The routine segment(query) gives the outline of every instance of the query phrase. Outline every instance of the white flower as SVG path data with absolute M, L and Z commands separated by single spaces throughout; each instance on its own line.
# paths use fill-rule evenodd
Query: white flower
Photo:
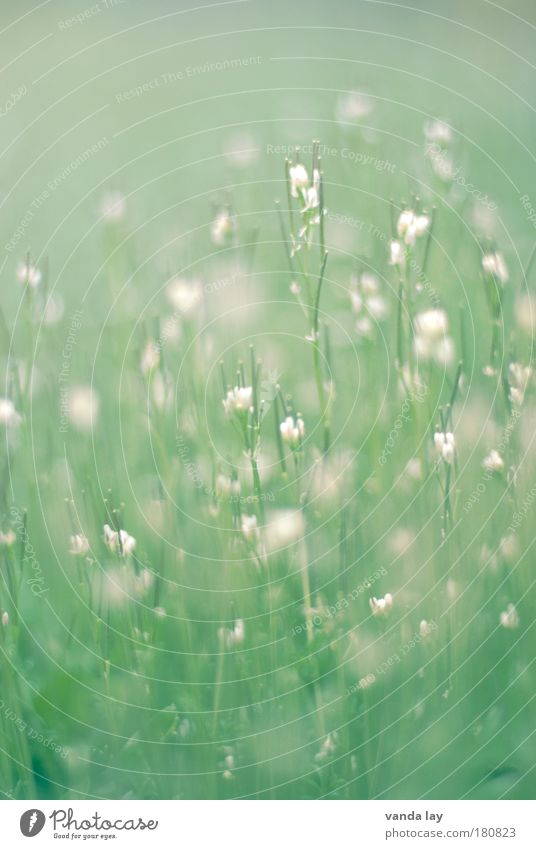
M 423 619 L 420 623 L 419 628 L 419 633 L 422 638 L 426 638 L 430 636 L 433 630 L 432 624 L 427 621 Z
M 7 427 L 13 427 L 19 425 L 23 418 L 18 414 L 12 401 L 4 398 L 5 399 L 0 399 L 0 425 L 3 425 Z
M 435 119 L 426 122 L 424 126 L 424 132 L 427 142 L 446 145 L 452 141 L 452 132 L 450 127 L 443 121 L 439 119 Z
M 3 611 L 1 619 L 3 627 L 7 627 L 9 624 L 9 615 L 7 611 Z
M 421 312 L 415 317 L 415 330 L 417 334 L 429 340 L 436 340 L 444 336 L 448 330 L 448 321 L 446 313 L 440 309 L 432 309 Z
M 305 524 L 302 511 L 290 509 L 281 509 L 272 512 L 269 516 L 265 534 L 266 540 L 266 547 L 269 552 L 274 552 L 287 547 L 297 542 L 303 535 L 305 531 Z
M 305 432 L 304 423 L 301 417 L 299 416 L 294 420 L 293 416 L 288 416 L 280 425 L 280 431 L 283 441 L 292 446 L 295 447 L 300 444 Z
M 80 534 L 70 535 L 70 546 L 69 553 L 78 556 L 84 556 L 89 550 L 89 541 L 84 535 Z
M 504 462 L 500 454 L 496 449 L 492 449 L 488 455 L 485 458 L 482 463 L 483 468 L 487 471 L 492 472 L 501 472 L 504 468 Z
M 221 642 L 225 649 L 230 649 L 242 644 L 245 638 L 245 622 L 241 619 L 237 619 L 234 623 L 233 629 L 223 628 L 223 627 L 218 630 L 218 635 Z
M 142 354 L 140 365 L 142 373 L 146 375 L 155 369 L 158 365 L 160 361 L 160 355 L 158 350 L 153 341 L 149 340 L 146 344 Z
M 113 191 L 107 193 L 103 198 L 100 205 L 100 213 L 101 217 L 109 221 L 118 222 L 124 217 L 126 209 L 126 200 L 123 194 L 118 191 Z
M 417 356 L 426 360 L 434 359 L 440 365 L 445 366 L 452 362 L 454 355 L 454 344 L 452 338 L 447 334 L 448 328 L 448 319 L 446 314 L 442 309 L 435 308 L 418 313 L 414 322 L 415 331 L 414 348 Z
M 335 752 L 338 739 L 338 735 L 336 731 L 329 733 L 322 743 L 319 752 L 315 756 L 315 760 L 318 762 L 325 760 L 331 756 Z
M 223 209 L 217 213 L 217 214 L 211 225 L 211 239 L 214 245 L 223 245 L 232 234 L 235 228 L 235 223 L 230 213 L 227 209 Z
M 252 405 L 253 393 L 252 387 L 239 387 L 237 386 L 233 389 L 228 391 L 226 397 L 223 401 L 224 409 L 226 414 L 229 415 L 236 412 L 239 413 L 248 411 Z
M 451 432 L 436 432 L 434 435 L 434 443 L 438 453 L 447 464 L 452 464 L 456 451 L 456 446 L 454 436 Z
M 303 164 L 299 163 L 289 166 L 289 177 L 292 197 L 297 198 L 302 191 L 308 188 L 309 184 L 309 177 L 306 169 Z
M 255 515 L 251 515 L 243 514 L 241 517 L 241 531 L 247 542 L 254 543 L 259 539 L 259 530 L 257 524 L 257 519 Z
M 89 430 L 95 425 L 98 415 L 100 404 L 99 399 L 95 391 L 90 386 L 79 386 L 74 388 L 69 392 L 68 403 L 68 413 L 71 423 L 80 430 Z
M 369 599 L 369 604 L 373 615 L 376 616 L 387 615 L 390 611 L 393 605 L 393 597 L 390 593 L 386 593 L 384 597 L 379 599 L 375 597 Z
M 532 370 L 530 366 L 523 366 L 517 362 L 509 363 L 510 400 L 518 407 L 521 407 L 527 386 L 532 374 Z
M 501 612 L 500 617 L 500 624 L 504 627 L 510 629 L 517 629 L 519 626 L 519 617 L 515 606 L 511 602 L 507 606 L 506 611 Z
M 113 529 L 106 523 L 103 528 L 105 544 L 112 553 L 118 553 L 127 556 L 132 554 L 136 546 L 136 539 L 129 535 L 125 530 L 121 529 L 118 532 Z
M 337 120 L 342 123 L 357 123 L 371 112 L 372 108 L 372 103 L 370 97 L 362 93 L 354 92 L 350 92 L 340 96 L 338 100 L 336 111 Z
M 500 252 L 494 251 L 483 255 L 482 260 L 482 267 L 485 272 L 494 276 L 502 284 L 508 283 L 509 277 L 509 273 L 503 256 Z
M 16 541 L 16 535 L 12 529 L 10 529 L 5 532 L 7 533 L 0 532 L 0 545 L 2 546 L 11 547 Z
M 389 247 L 390 254 L 389 261 L 389 265 L 398 265 L 402 266 L 405 262 L 405 253 L 402 245 L 399 241 L 391 240 Z
M 415 244 L 416 238 L 422 236 L 426 231 L 430 224 L 430 220 L 429 216 L 422 214 L 417 214 L 411 210 L 404 210 L 399 217 L 397 225 L 397 230 L 399 237 L 403 238 L 406 245 L 411 246 Z
M 37 287 L 41 281 L 42 277 L 41 271 L 35 266 L 26 262 L 18 264 L 16 274 L 20 282 L 28 285 L 33 288 Z
M 188 280 L 180 278 L 175 278 L 169 282 L 166 288 L 166 296 L 176 312 L 183 314 L 188 314 L 195 308 L 200 301 L 202 296 L 201 285 L 195 280 Z

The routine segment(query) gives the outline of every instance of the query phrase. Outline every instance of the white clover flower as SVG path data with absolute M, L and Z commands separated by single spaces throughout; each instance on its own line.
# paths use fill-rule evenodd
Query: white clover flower
M 127 556 L 131 555 L 133 553 L 136 546 L 136 539 L 128 534 L 125 530 L 121 529 L 118 532 L 113 529 L 106 523 L 103 528 L 105 544 L 112 553 L 118 553 Z
M 242 644 L 245 638 L 245 625 L 244 620 L 237 618 L 232 629 L 225 628 L 223 627 L 218 630 L 218 636 L 222 645 L 228 650 Z M 231 768 L 228 763 L 228 768 Z
M 393 596 L 387 592 L 383 598 L 372 597 L 369 602 L 372 614 L 375 616 L 387 615 L 390 611 L 393 605 Z
M 424 214 L 417 214 L 411 210 L 404 210 L 400 215 L 398 220 L 397 229 L 398 236 L 403 239 L 406 245 L 411 246 L 415 244 L 416 239 L 424 234 L 430 225 L 430 217 Z
M 298 415 L 295 421 L 292 416 L 288 416 L 280 425 L 280 431 L 283 441 L 293 447 L 295 447 L 299 445 L 304 437 L 305 431 L 304 423 L 301 417 Z
M 78 429 L 84 431 L 90 430 L 96 423 L 99 411 L 100 404 L 98 396 L 93 388 L 86 386 L 76 386 L 70 392 L 68 398 L 68 415 L 71 422 Z
M 225 244 L 234 231 L 236 226 L 236 225 L 234 220 L 228 209 L 222 209 L 216 215 L 211 225 L 210 231 L 212 243 L 219 246 Z
M 20 263 L 17 268 L 16 274 L 19 281 L 33 288 L 37 287 L 41 281 L 42 277 L 41 271 L 34 265 L 30 264 L 27 262 Z
M 90 547 L 88 539 L 84 535 L 80 534 L 70 535 L 70 544 L 69 553 L 78 556 L 84 556 L 88 552 Z
M 233 390 L 228 390 L 227 395 L 223 402 L 225 413 L 230 416 L 233 413 L 241 413 L 246 412 L 252 407 L 253 394 L 253 390 L 251 386 L 245 387 L 241 387 L 235 386 Z
M 297 198 L 300 196 L 301 192 L 308 188 L 309 184 L 309 177 L 306 169 L 304 165 L 300 163 L 289 165 L 289 176 L 291 192 L 292 197 Z
M 176 312 L 186 315 L 193 311 L 202 299 L 202 290 L 198 280 L 189 280 L 181 278 L 175 278 L 169 282 L 166 288 L 166 296 Z
M 153 340 L 149 340 L 146 344 L 143 351 L 140 363 L 140 367 L 143 374 L 146 375 L 152 371 L 159 365 L 160 359 L 160 353 Z
M 389 245 L 389 250 L 390 254 L 388 264 L 394 266 L 403 266 L 405 263 L 405 253 L 404 249 L 402 245 L 399 241 L 392 240 Z
M 509 273 L 503 255 L 499 252 L 493 251 L 482 255 L 482 267 L 485 272 L 494 276 L 502 284 L 506 284 L 509 279 Z
M 454 435 L 450 432 L 436 432 L 434 435 L 434 444 L 437 452 L 448 465 L 452 464 L 454 460 L 456 452 L 456 445 Z
M 259 538 L 259 530 L 257 524 L 257 519 L 255 515 L 251 515 L 243 514 L 241 517 L 241 531 L 247 542 L 256 543 Z
M 117 222 L 123 219 L 126 211 L 126 200 L 123 194 L 118 191 L 110 191 L 103 198 L 100 205 L 100 216 L 108 221 Z
M 501 612 L 500 617 L 500 624 L 504 627 L 510 629 L 517 629 L 519 626 L 519 617 L 515 605 L 509 602 L 505 611 Z
M 12 401 L 4 398 L 5 399 L 0 399 L 0 425 L 7 427 L 14 427 L 19 425 L 23 418 L 18 414 Z
M 496 449 L 492 449 L 488 455 L 484 459 L 482 463 L 483 468 L 487 471 L 492 472 L 501 472 L 504 468 L 504 462 L 500 454 Z

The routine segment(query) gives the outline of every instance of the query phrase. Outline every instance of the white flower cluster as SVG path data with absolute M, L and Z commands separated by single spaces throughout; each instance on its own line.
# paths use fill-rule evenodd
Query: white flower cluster
M 491 275 L 499 281 L 503 285 L 507 283 L 509 279 L 509 273 L 503 255 L 497 251 L 492 251 L 482 255 L 482 268 L 484 272 Z
M 369 601 L 371 611 L 374 616 L 384 616 L 388 614 L 392 608 L 393 604 L 393 595 L 387 592 L 383 598 L 372 597 Z
M 118 553 L 124 556 L 128 556 L 132 554 L 136 546 L 136 539 L 128 534 L 125 530 L 121 529 L 117 532 L 106 523 L 103 528 L 105 544 L 112 553 Z
M 456 445 L 454 435 L 450 432 L 439 432 L 434 433 L 434 445 L 439 456 L 449 465 L 453 463 L 456 453 Z
M 287 416 L 284 421 L 280 423 L 280 431 L 283 441 L 292 448 L 296 448 L 300 446 L 305 434 L 305 428 L 303 420 L 299 415 L 294 420 L 293 416 Z
M 448 332 L 448 319 L 445 311 L 437 308 L 433 308 L 416 314 L 414 324 L 415 330 L 414 347 L 417 357 L 427 361 L 434 360 L 438 365 L 445 366 L 451 363 L 454 357 L 454 343 Z
M 90 548 L 88 538 L 81 534 L 75 534 L 70 536 L 70 544 L 69 553 L 76 556 L 83 556 L 87 554 Z
M 234 413 L 241 413 L 246 412 L 252 407 L 253 393 L 252 386 L 244 387 L 246 386 L 240 387 L 236 386 L 232 389 L 228 390 L 227 395 L 223 402 L 225 412 L 228 416 Z
M 406 260 L 407 248 L 412 248 L 415 244 L 417 239 L 421 237 L 426 233 L 430 226 L 431 221 L 430 216 L 424 213 L 416 213 L 414 210 L 406 209 L 400 213 L 397 223 L 397 231 L 398 239 L 392 240 L 389 244 L 389 265 L 404 267 Z
M 5 399 L 0 399 L 0 425 L 7 427 L 14 427 L 19 425 L 23 418 L 18 414 L 12 401 L 4 398 Z
M 511 629 L 517 629 L 519 626 L 519 617 L 515 605 L 509 602 L 505 611 L 501 612 L 500 617 L 500 623 L 504 628 Z
M 488 472 L 497 473 L 501 472 L 504 468 L 504 463 L 503 459 L 499 453 L 496 449 L 492 449 L 489 453 L 484 459 L 482 463 L 483 468 Z
M 387 303 L 380 293 L 380 286 L 377 276 L 365 270 L 358 278 L 353 278 L 351 283 L 350 294 L 352 309 L 356 317 L 356 328 L 359 335 L 370 338 L 373 334 L 376 323 L 384 320 L 388 314 L 388 307 Z
M 532 370 L 530 366 L 523 366 L 517 362 L 512 362 L 509 366 L 510 399 L 514 405 L 518 408 L 522 406 L 528 383 L 532 375 Z
M 228 650 L 242 644 L 245 638 L 245 622 L 241 619 L 237 619 L 234 624 L 232 629 L 221 627 L 218 631 L 218 636 L 223 647 Z
M 29 261 L 25 261 L 24 263 L 20 263 L 16 270 L 17 277 L 20 282 L 29 286 L 32 288 L 36 288 L 39 284 L 41 282 L 42 276 L 41 272 L 38 267 L 29 263 Z

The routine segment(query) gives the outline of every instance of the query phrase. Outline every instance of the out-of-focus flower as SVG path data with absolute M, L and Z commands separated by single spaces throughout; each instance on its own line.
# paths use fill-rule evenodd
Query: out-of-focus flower
M 304 165 L 300 163 L 289 165 L 289 177 L 292 197 L 297 198 L 299 197 L 299 193 L 306 189 L 309 184 L 309 178 L 308 173 Z
M 228 650 L 240 645 L 244 642 L 245 636 L 245 622 L 241 619 L 237 619 L 234 624 L 232 629 L 222 627 L 218 631 L 218 636 L 223 647 Z
M 283 441 L 293 447 L 299 446 L 304 436 L 305 431 L 303 419 L 298 415 L 296 419 L 291 416 L 287 416 L 285 420 L 280 425 L 280 431 Z
M 442 120 L 438 119 L 434 119 L 426 122 L 424 126 L 424 132 L 427 143 L 434 143 L 440 145 L 448 145 L 452 140 L 452 131 L 449 125 Z
M 358 123 L 372 111 L 372 103 L 370 97 L 365 94 L 357 92 L 349 92 L 340 96 L 337 102 L 336 113 L 337 120 L 341 123 Z
M 18 280 L 22 283 L 34 288 L 38 286 L 42 278 L 41 272 L 37 266 L 31 264 L 27 261 L 24 262 L 19 264 L 16 272 Z
M 419 630 L 420 637 L 424 639 L 430 636 L 434 629 L 431 623 L 424 619 L 420 621 Z
M 18 414 L 12 401 L 4 398 L 5 399 L 0 399 L 0 425 L 7 427 L 14 427 L 19 425 L 23 418 Z
M 143 351 L 140 364 L 141 370 L 144 375 L 147 375 L 157 367 L 160 361 L 160 353 L 153 340 L 149 340 L 146 344 Z
M 253 544 L 257 542 L 259 538 L 259 530 L 257 524 L 257 519 L 255 515 L 242 514 L 240 525 L 242 534 L 247 541 Z
M 338 735 L 336 731 L 329 733 L 322 743 L 319 752 L 315 756 L 315 761 L 320 762 L 324 761 L 334 754 L 338 740 Z
M 90 430 L 96 423 L 98 416 L 100 405 L 99 399 L 97 394 L 93 388 L 89 386 L 76 386 L 70 392 L 68 398 L 68 415 L 71 422 L 74 426 L 80 430 Z
M 502 253 L 497 251 L 493 251 L 484 254 L 482 257 L 482 267 L 485 272 L 495 277 L 503 285 L 507 283 L 509 279 L 509 273 Z
M 179 313 L 185 315 L 191 313 L 201 300 L 202 296 L 202 290 L 198 281 L 179 278 L 175 278 L 169 282 L 166 288 L 166 294 L 169 301 L 175 310 Z
M 248 411 L 252 405 L 253 391 L 251 386 L 245 387 L 239 387 L 237 385 L 234 389 L 228 390 L 227 395 L 223 402 L 225 413 L 230 416 L 233 413 L 240 413 Z
M 125 530 L 121 529 L 118 532 L 113 529 L 106 523 L 103 528 L 105 544 L 111 552 L 121 554 L 124 556 L 128 556 L 132 554 L 136 546 L 136 539 L 127 533 Z
M 456 452 L 456 445 L 454 435 L 450 432 L 436 432 L 434 435 L 434 444 L 437 452 L 448 465 L 452 464 L 454 460 Z
M 389 265 L 396 266 L 403 266 L 405 263 L 405 253 L 404 249 L 402 245 L 399 241 L 392 240 L 389 245 Z
M 0 546 L 11 547 L 16 541 L 16 534 L 12 529 L 8 529 L 5 533 L 0 532 Z
M 510 398 L 513 404 L 518 408 L 522 406 L 527 386 L 532 374 L 532 370 L 530 366 L 523 366 L 517 362 L 510 363 L 508 372 L 510 387 Z
M 504 468 L 504 462 L 500 454 L 496 449 L 492 449 L 489 453 L 484 459 L 482 463 L 483 468 L 487 471 L 492 472 L 501 472 Z
M 117 222 L 123 219 L 126 211 L 126 200 L 123 194 L 118 191 L 112 191 L 105 194 L 101 202 L 99 211 L 102 218 L 111 222 Z
M 236 224 L 235 220 L 227 208 L 222 208 L 216 215 L 211 225 L 210 231 L 212 243 L 219 246 L 225 244 L 233 234 L 236 228 Z
M 373 616 L 378 616 L 387 615 L 393 607 L 393 595 L 387 592 L 383 598 L 378 598 L 374 597 L 368 600 Z
M 425 214 L 418 214 L 411 210 L 404 210 L 399 216 L 397 224 L 397 232 L 399 237 L 403 239 L 405 244 L 409 246 L 413 246 L 417 238 L 423 235 L 430 225 L 430 217 Z
M 513 629 L 517 629 L 519 626 L 519 617 L 515 605 L 509 602 L 505 611 L 501 612 L 500 617 L 500 623 L 504 628 Z
M 3 611 L 1 619 L 3 627 L 7 627 L 9 624 L 9 615 L 7 611 Z
M 75 534 L 70 536 L 70 546 L 69 553 L 78 556 L 84 556 L 88 552 L 90 547 L 88 539 L 84 535 L 80 534 Z
M 434 308 L 417 314 L 414 323 L 415 330 L 414 347 L 416 355 L 425 360 L 434 360 L 440 365 L 445 366 L 452 362 L 454 355 L 454 344 L 452 339 L 448 334 L 448 319 L 446 314 L 442 309 Z

